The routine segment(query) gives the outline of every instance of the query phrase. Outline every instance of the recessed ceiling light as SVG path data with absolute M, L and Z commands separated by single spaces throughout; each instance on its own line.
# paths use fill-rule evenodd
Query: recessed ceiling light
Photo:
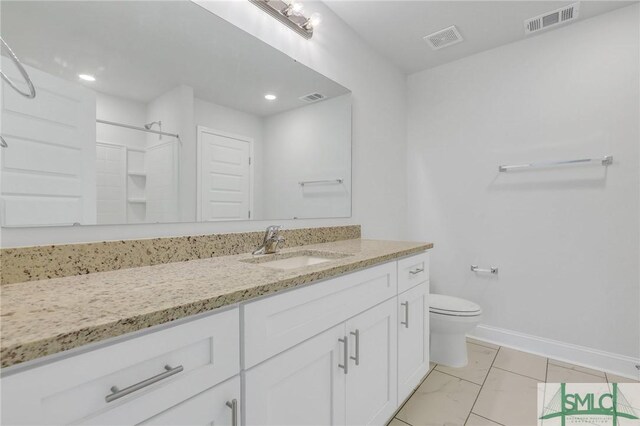
M 277 99 L 277 96 L 273 94 L 267 94 L 263 97 L 267 100 L 272 101 Z
M 92 82 L 96 81 L 96 79 L 93 75 L 85 74 L 79 74 L 78 77 L 83 80 L 86 81 Z

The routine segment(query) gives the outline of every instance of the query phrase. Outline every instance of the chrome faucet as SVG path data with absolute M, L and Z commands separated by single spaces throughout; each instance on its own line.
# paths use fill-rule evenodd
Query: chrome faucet
M 284 242 L 285 238 L 279 235 L 279 231 L 281 230 L 281 226 L 272 225 L 266 228 L 263 244 L 253 251 L 252 255 L 273 254 L 277 252 L 278 244 Z

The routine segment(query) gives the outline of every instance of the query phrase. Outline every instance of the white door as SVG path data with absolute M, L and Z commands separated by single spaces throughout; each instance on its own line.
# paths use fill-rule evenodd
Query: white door
M 347 376 L 339 365 L 344 365 L 344 344 L 338 340 L 344 338 L 344 323 L 322 333 L 282 353 L 247 371 L 245 378 L 245 398 L 246 425 L 298 426 L 307 425 L 345 425 L 345 380 Z
M 198 221 L 242 220 L 251 219 L 251 182 L 252 178 L 251 167 L 251 139 L 224 133 L 198 126 L 198 215 Z
M 139 424 L 144 425 L 170 426 L 197 425 L 207 426 L 212 425 L 222 425 L 235 426 L 239 425 L 241 405 L 240 378 L 236 375 L 235 377 L 179 404 Z M 237 419 L 234 425 L 233 418 Z
M 393 298 L 354 317 L 346 323 L 346 330 L 350 338 L 349 348 L 350 352 L 349 368 L 346 385 L 346 425 L 384 425 L 396 410 L 397 406 L 397 352 L 396 299 Z
M 38 93 L 33 100 L 22 97 L 2 80 L 2 135 L 10 146 L 2 151 L 2 225 L 7 226 L 70 225 L 75 223 L 96 224 L 96 131 L 95 114 L 96 108 L 95 93 L 79 84 L 75 84 L 31 67 L 26 67 Z M 1 69 L 26 89 L 22 79 L 13 65 L 3 56 Z
M 429 364 L 429 342 L 428 289 L 428 282 L 424 282 L 406 291 L 398 296 L 398 400 L 401 404 L 418 385 L 428 370 Z
M 126 179 L 126 148 L 123 146 L 101 143 L 96 143 L 96 178 L 97 190 L 96 194 L 97 204 L 97 224 L 122 224 L 127 222 L 126 205 L 127 192 Z

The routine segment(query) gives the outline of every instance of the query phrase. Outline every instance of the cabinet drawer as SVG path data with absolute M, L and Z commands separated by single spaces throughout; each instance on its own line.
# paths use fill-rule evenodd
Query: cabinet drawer
M 429 279 L 429 254 L 425 252 L 398 261 L 398 293 L 401 293 Z
M 245 368 L 249 368 L 264 360 L 293 346 L 397 294 L 397 279 L 396 262 L 391 262 L 323 282 L 270 297 L 259 301 L 248 303 L 244 306 L 244 330 Z
M 235 426 L 239 425 L 241 405 L 240 392 L 240 376 L 235 377 L 184 402 L 161 413 L 140 424 L 143 425 L 168 426 L 195 425 L 222 425 Z M 235 399 L 235 408 L 232 404 Z
M 4 424 L 64 424 L 76 422 L 84 424 L 104 424 L 110 421 L 100 421 L 99 413 L 117 412 L 131 424 L 144 420 L 163 409 L 174 405 L 238 373 L 239 369 L 239 316 L 238 307 L 230 310 L 181 324 L 108 346 L 9 376 L 3 379 L 2 419 Z M 114 392 L 114 385 L 119 391 L 136 385 L 140 385 L 137 390 L 107 402 L 106 397 Z

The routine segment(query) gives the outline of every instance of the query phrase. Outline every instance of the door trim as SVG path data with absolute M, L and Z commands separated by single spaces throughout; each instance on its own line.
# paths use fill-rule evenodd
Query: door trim
M 249 166 L 249 210 L 252 216 L 254 215 L 254 166 L 255 162 L 254 155 L 254 139 L 246 136 L 223 131 L 200 125 L 196 125 L 197 135 L 196 141 L 197 145 L 196 162 L 196 200 L 197 204 L 196 209 L 196 222 L 202 222 L 202 204 L 201 191 L 202 187 L 201 172 L 202 144 L 202 135 L 205 133 L 238 140 L 249 143 L 249 155 L 251 159 Z M 253 217 L 246 219 L 249 220 L 253 219 Z

